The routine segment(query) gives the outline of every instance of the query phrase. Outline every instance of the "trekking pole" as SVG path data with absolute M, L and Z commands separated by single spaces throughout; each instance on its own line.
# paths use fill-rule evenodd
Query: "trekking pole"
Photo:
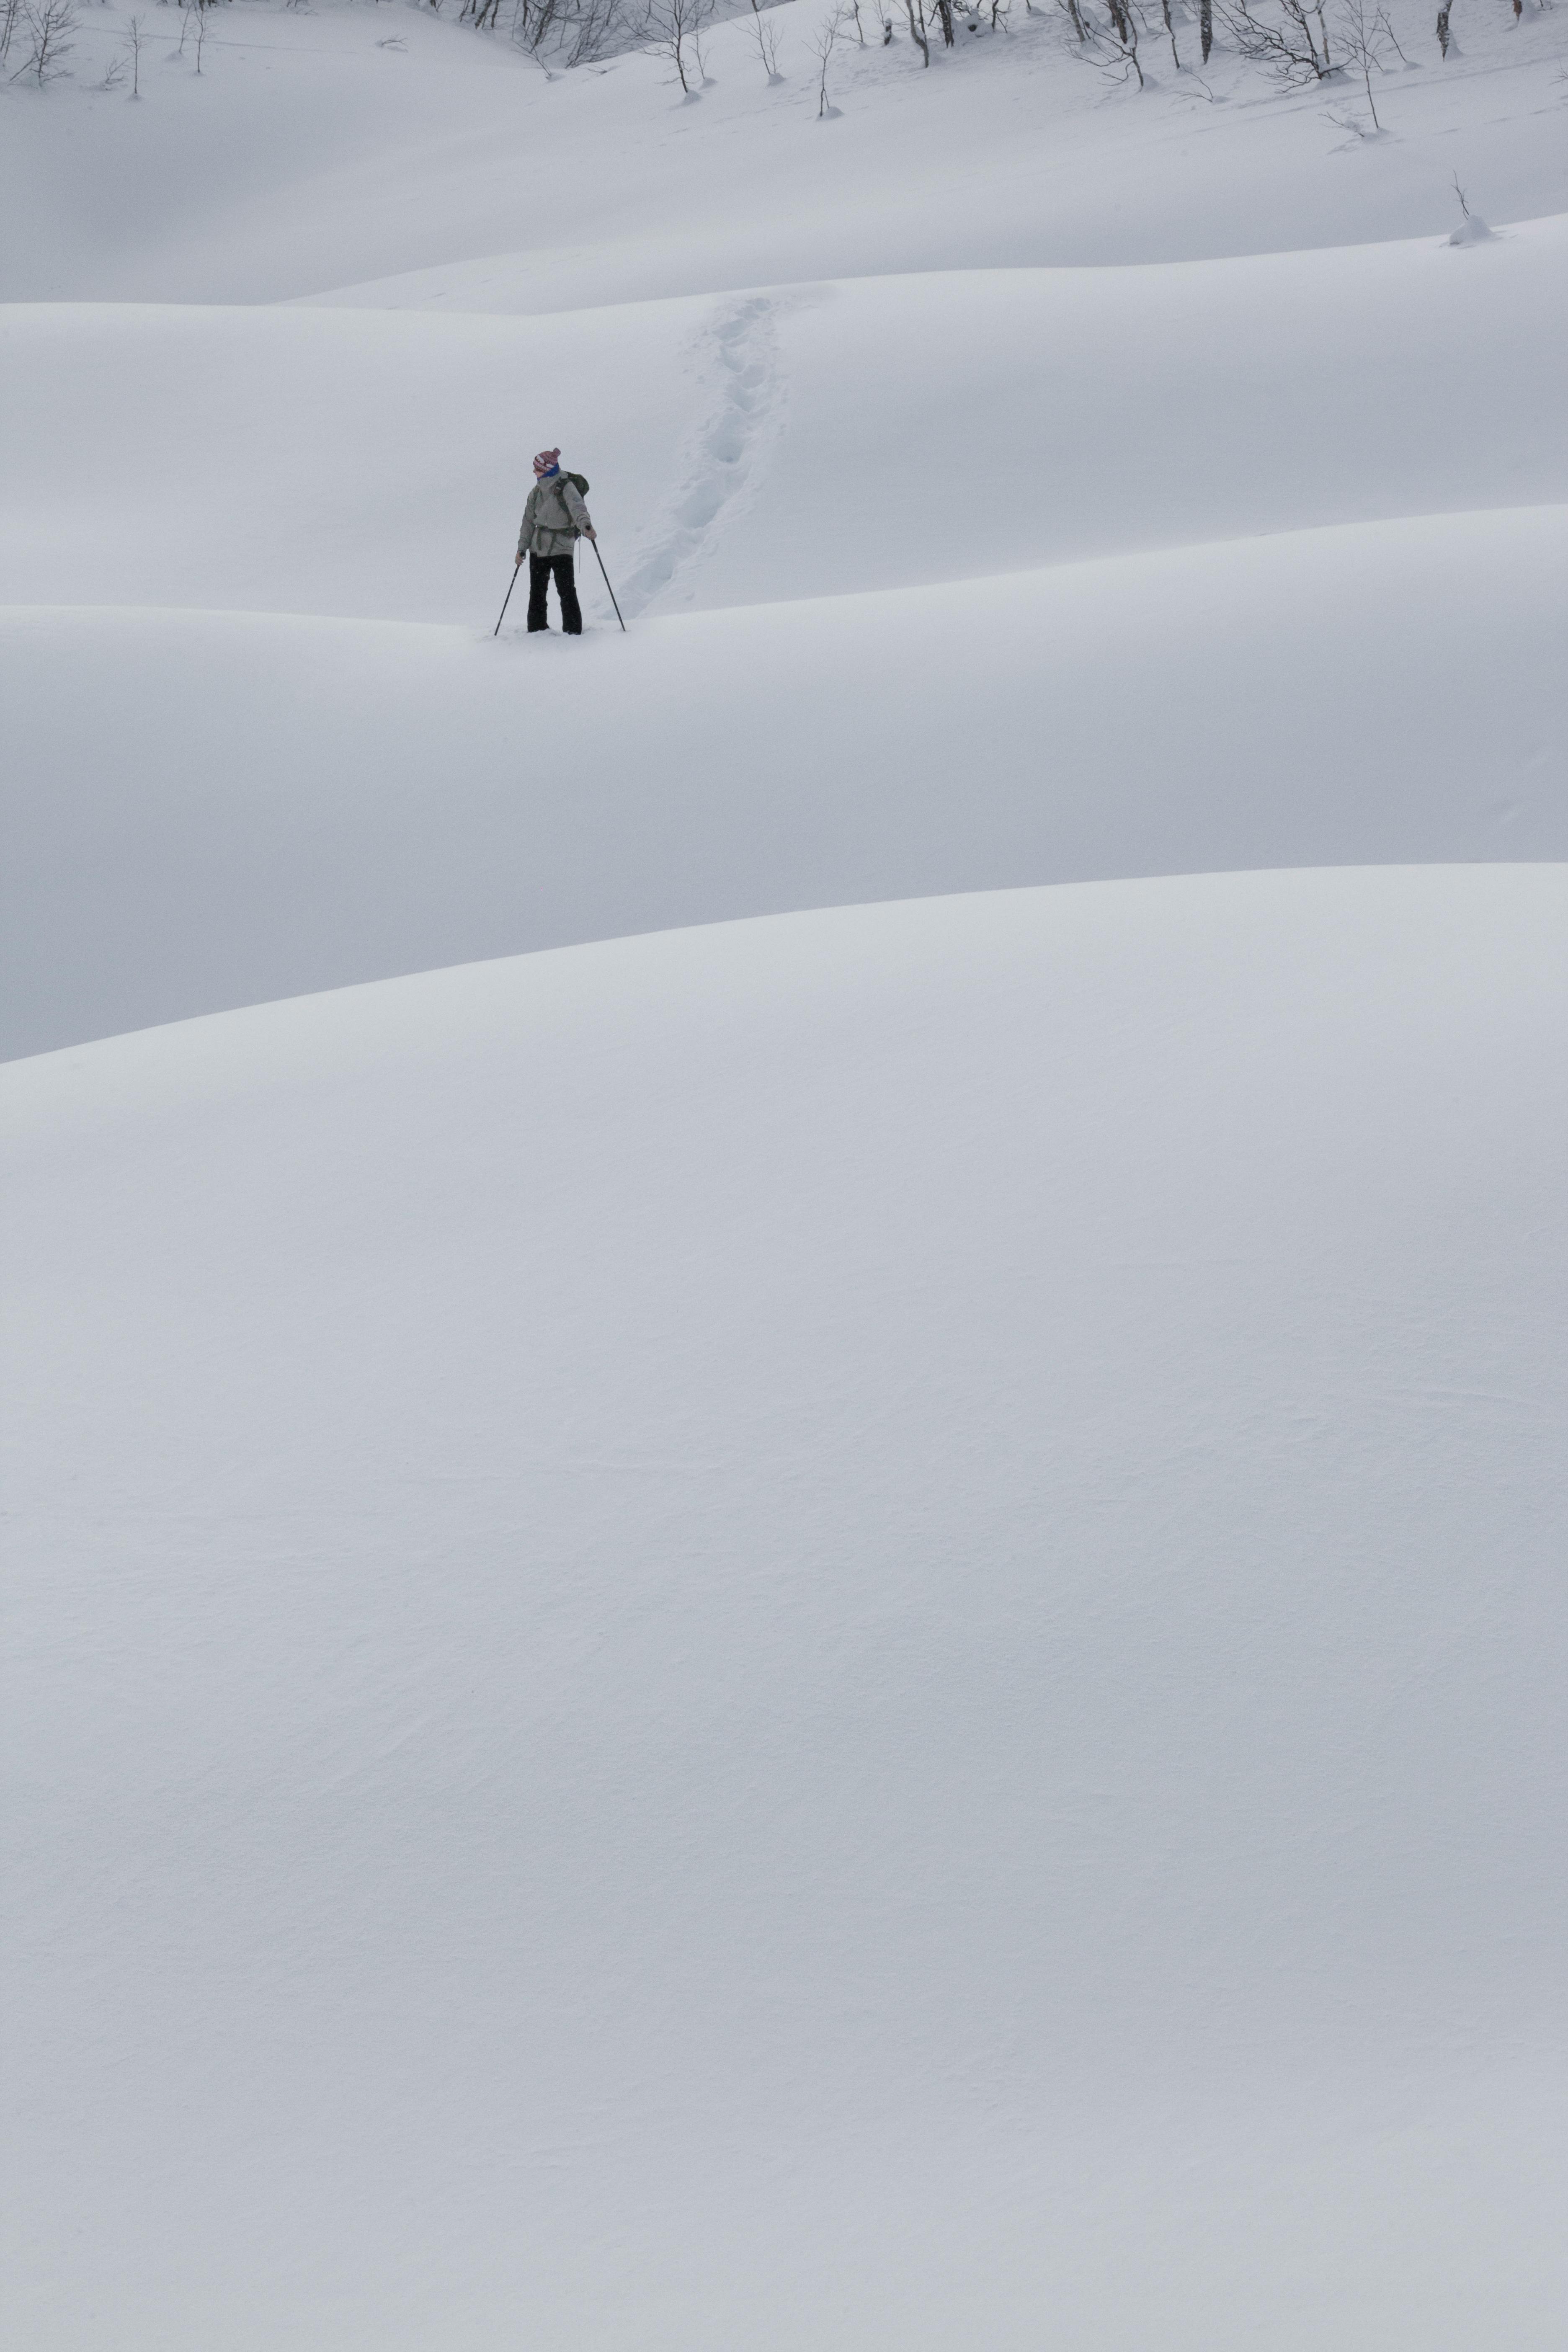
M 598 561 L 601 572 L 618 621 L 624 633 L 626 633 L 626 625 L 610 583 L 595 539 L 589 541 L 594 545 L 596 560 Z
M 521 571 L 521 562 L 514 569 L 512 579 L 509 586 L 493 635 L 499 637 L 499 631 L 505 615 L 505 612 Z

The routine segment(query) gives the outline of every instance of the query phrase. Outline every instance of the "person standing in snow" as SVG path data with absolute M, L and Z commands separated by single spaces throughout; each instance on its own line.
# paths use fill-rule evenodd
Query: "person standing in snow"
M 559 447 L 540 452 L 533 460 L 535 483 L 527 499 L 520 533 L 515 570 L 527 555 L 530 565 L 530 593 L 526 625 L 529 632 L 548 630 L 546 593 L 553 572 L 564 634 L 581 635 L 583 624 L 574 582 L 574 546 L 576 536 L 595 537 L 586 506 L 574 481 L 561 472 Z

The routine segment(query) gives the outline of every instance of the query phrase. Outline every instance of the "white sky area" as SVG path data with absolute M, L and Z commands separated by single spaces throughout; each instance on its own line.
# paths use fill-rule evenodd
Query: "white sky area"
M 1424 0 L 1399 0 L 1373 131 L 1359 81 L 1281 91 L 1175 9 L 1180 72 L 1150 11 L 1142 94 L 1079 60 L 1061 11 L 1024 8 L 932 55 L 847 30 L 818 120 L 814 0 L 773 9 L 783 80 L 769 84 L 744 16 L 713 30 L 691 101 L 648 55 L 565 71 L 400 0 L 225 0 L 205 20 L 144 5 L 139 97 L 111 77 L 132 11 L 83 4 L 59 80 L 0 79 L 0 1054 L 5 1493 L 0 2334 L 35 2352 L 1562 2352 L 1568 2195 L 1568 11 L 1458 0 L 1446 64 Z M 583 641 L 496 626 L 536 448 L 582 471 L 626 634 L 582 548 Z

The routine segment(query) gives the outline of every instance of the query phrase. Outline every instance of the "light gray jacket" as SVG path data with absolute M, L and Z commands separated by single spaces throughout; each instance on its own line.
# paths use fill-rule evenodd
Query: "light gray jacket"
M 571 553 L 576 534 L 591 529 L 589 513 L 583 498 L 563 472 L 535 484 L 527 499 L 519 539 L 518 558 L 527 554 L 552 557 Z

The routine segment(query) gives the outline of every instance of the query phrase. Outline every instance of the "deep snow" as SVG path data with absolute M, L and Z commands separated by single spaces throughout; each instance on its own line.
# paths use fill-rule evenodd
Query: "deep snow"
M 1568 215 L 1516 226 L 1494 250 L 1453 250 L 1444 239 L 1155 268 L 983 271 L 882 278 L 518 320 L 412 312 L 94 306 L 19 308 L 5 326 L 0 553 L 7 603 L 172 604 L 490 625 L 500 604 L 526 479 L 519 415 L 552 416 L 584 465 L 627 613 L 721 606 L 983 577 L 1049 564 L 1333 524 L 1568 501 L 1568 457 L 1553 389 L 1568 379 Z M 861 392 L 883 378 L 900 387 L 892 416 Z M 164 409 L 173 384 L 186 413 L 172 431 Z
M 489 2347 L 521 2333 L 584 2346 L 1013 2346 L 1547 2347 L 1564 2299 L 1562 2005 L 1563 1092 L 1568 894 L 1563 868 L 1475 867 L 1120 883 L 795 917 L 520 959 L 165 1028 L 9 1068 L 13 1576 L 5 1738 L 26 1802 L 8 1805 L 8 2214 L 24 2249 L 15 2340 L 136 2347 Z
M 108 7 L 86 19 L 79 85 L 5 92 L 0 285 L 21 295 L 0 317 L 0 658 L 6 675 L 7 990 L 0 1050 L 14 1054 L 279 993 L 664 924 L 930 890 L 1279 863 L 1562 856 L 1568 678 L 1553 650 L 1568 477 L 1554 387 L 1568 376 L 1562 26 L 1478 17 L 1445 67 L 1415 12 L 1396 12 L 1410 62 L 1381 84 L 1387 137 L 1367 142 L 1222 54 L 1212 75 L 1117 97 L 1063 53 L 1059 24 L 1030 16 L 920 72 L 908 46 L 845 52 L 838 121 L 815 123 L 802 81 L 811 9 L 778 11 L 788 82 L 767 89 L 738 22 L 714 33 L 701 101 L 680 107 L 649 58 L 552 79 L 510 49 L 406 8 L 279 9 L 247 1 L 216 18 L 200 79 L 155 17 L 141 103 L 82 86 L 123 25 Z M 607 562 L 643 641 L 569 687 L 515 628 L 490 648 L 532 448 L 560 440 L 590 478 Z M 1485 246 L 1450 246 L 1458 177 L 1500 232 Z M 426 625 L 427 635 L 321 629 L 325 620 Z M 136 607 L 121 625 L 36 607 Z M 590 621 L 614 625 L 591 567 Z
M 15 608 L 0 617 L 12 749 L 5 771 L 7 992 L 0 1049 L 13 1053 L 311 987 L 663 924 L 946 888 L 1286 863 L 1563 855 L 1568 673 L 1559 656 L 1568 464 L 1552 385 L 1568 379 L 1568 242 L 1562 217 L 1518 225 L 1489 249 L 1413 243 L 1166 267 L 889 277 L 524 319 L 330 310 L 24 305 L 3 326 L 0 572 Z M 491 644 L 522 497 L 517 413 L 570 415 L 626 612 L 708 615 L 707 627 L 649 626 L 570 686 L 517 631 Z M 113 625 L 28 606 L 179 607 Z M 320 616 L 448 625 L 417 633 L 324 630 Z M 198 621 L 189 608 L 296 615 L 286 628 Z M 615 629 L 596 572 L 583 567 L 590 619 Z M 865 387 L 900 385 L 894 419 Z
M 1553 507 L 1292 534 L 931 588 L 703 613 L 566 646 L 443 629 L 237 616 L 58 611 L 0 623 L 0 680 L 17 770 L 33 782 L 11 815 L 1 1041 L 15 1052 L 225 1006 L 486 955 L 749 913 L 1032 881 L 1286 865 L 1568 856 L 1568 685 L 1560 647 L 1568 566 L 1568 508 Z M 140 740 L 122 722 L 132 709 L 151 714 Z
M 1282 96 L 1221 49 L 1208 75 L 1179 78 L 1145 49 L 1157 87 L 1142 97 L 1110 91 L 1069 58 L 1056 11 L 1016 9 L 1008 35 L 969 40 L 925 74 L 901 32 L 892 49 L 840 50 L 835 123 L 817 124 L 808 37 L 820 11 L 808 0 L 779 11 L 785 83 L 768 89 L 742 24 L 719 27 L 709 43 L 710 87 L 687 107 L 664 65 L 640 56 L 547 80 L 529 60 L 413 7 L 345 5 L 308 11 L 240 0 L 210 32 L 202 78 L 174 51 L 180 21 L 147 9 L 150 60 L 141 105 L 86 87 L 113 51 L 130 10 L 108 5 L 83 11 L 78 89 L 7 97 L 0 163 L 0 296 L 16 299 L 271 301 L 363 289 L 367 300 L 541 311 L 888 271 L 1155 262 L 1423 236 L 1458 225 L 1453 177 L 1494 227 L 1565 208 L 1562 18 L 1533 5 L 1517 26 L 1504 0 L 1455 0 L 1458 54 L 1438 60 L 1429 0 L 1390 0 L 1409 65 L 1378 79 L 1385 138 L 1363 142 L 1328 116 L 1366 110 L 1346 83 Z M 900 387 L 889 379 L 866 391 L 895 421 Z
M 1560 2352 L 1563 2265 L 1563 1309 L 1565 835 L 1564 15 L 1460 0 L 1447 67 L 1414 0 L 1374 142 L 1220 60 L 1134 99 L 1073 68 L 1043 10 L 919 72 L 906 41 L 843 58 L 833 121 L 813 121 L 806 0 L 778 12 L 787 82 L 771 90 L 731 26 L 689 108 L 646 58 L 563 78 L 412 8 L 236 5 L 212 12 L 199 80 L 175 10 L 151 11 L 142 101 L 94 89 L 126 12 L 84 9 L 73 83 L 0 98 L 0 777 L 5 796 L 5 1023 L 4 1067 L 6 1484 L 4 2332 L 29 2352 L 483 2352 L 521 2337 L 603 2352 L 1064 2347 L 1064 2352 Z M 532 448 L 559 440 L 585 472 L 633 634 L 596 598 L 584 645 L 491 636 Z M 1495 238 L 1456 247 L 1456 174 Z

